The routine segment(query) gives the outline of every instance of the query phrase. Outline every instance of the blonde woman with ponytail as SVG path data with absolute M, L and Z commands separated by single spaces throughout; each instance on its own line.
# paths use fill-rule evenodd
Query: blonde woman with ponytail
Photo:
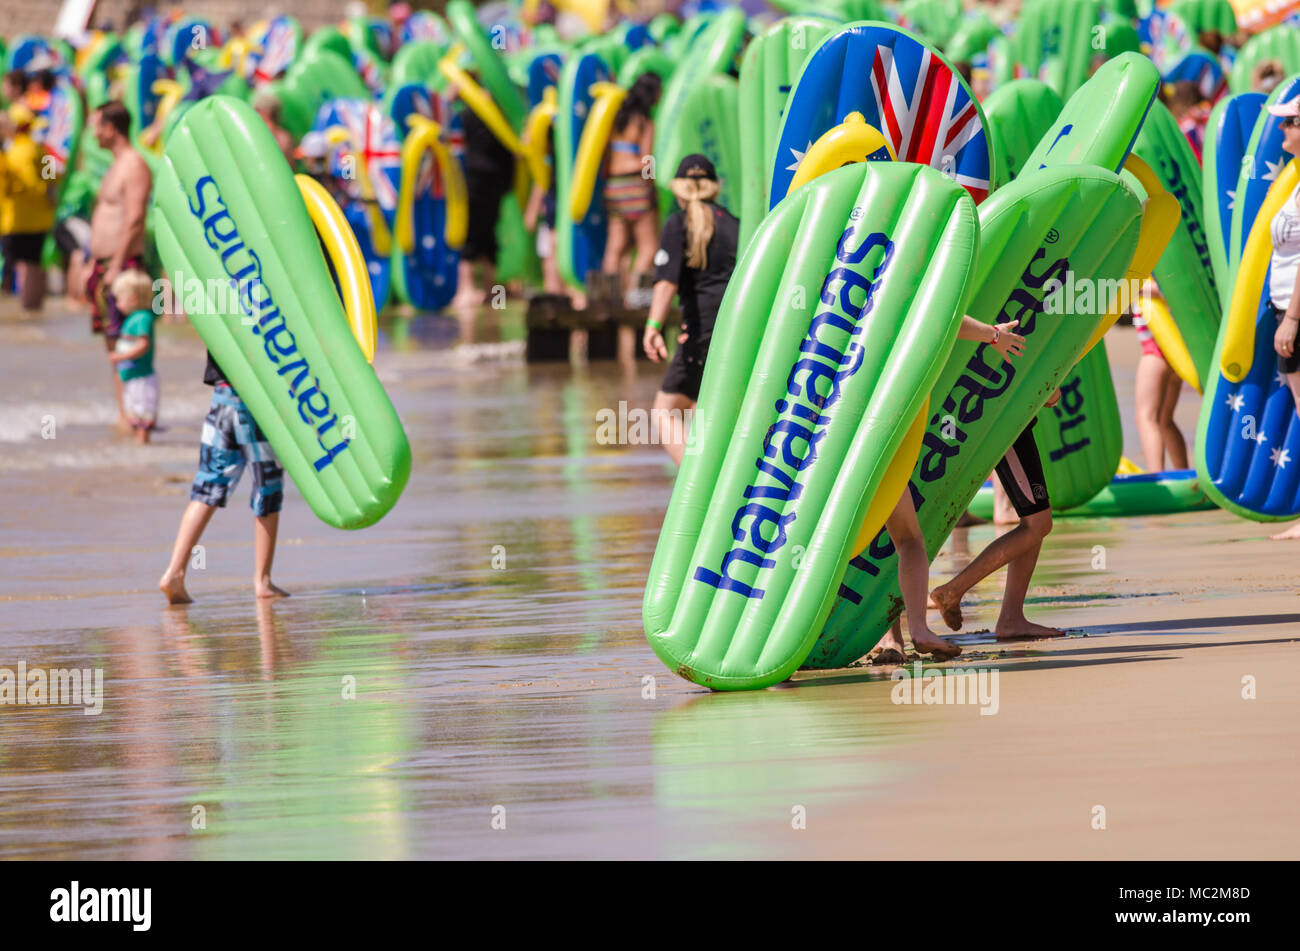
M 642 345 L 654 363 L 669 359 L 663 332 L 674 296 L 680 298 L 681 322 L 676 351 L 668 365 L 652 410 L 667 452 L 679 466 L 685 451 L 687 422 L 697 403 L 710 339 L 722 298 L 736 263 L 739 221 L 716 202 L 720 187 L 713 164 L 703 155 L 694 154 L 683 158 L 669 187 L 680 208 L 666 221 L 654 259 L 655 285 Z

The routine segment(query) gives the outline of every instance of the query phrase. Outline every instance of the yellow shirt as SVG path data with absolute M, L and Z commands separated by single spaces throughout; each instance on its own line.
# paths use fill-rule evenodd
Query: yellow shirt
M 50 182 L 41 176 L 44 151 L 26 131 L 15 134 L 9 146 L 0 157 L 0 234 L 35 233 L 50 231 L 54 225 L 54 209 L 49 196 Z

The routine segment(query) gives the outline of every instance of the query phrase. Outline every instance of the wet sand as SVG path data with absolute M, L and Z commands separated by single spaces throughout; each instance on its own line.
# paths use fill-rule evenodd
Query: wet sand
M 945 666 L 999 671 L 999 707 L 895 705 L 886 669 L 801 673 L 792 684 L 755 694 L 712 695 L 672 676 L 647 648 L 640 627 L 641 591 L 671 486 L 671 470 L 657 448 L 597 445 L 598 409 L 650 403 L 659 373 L 646 363 L 632 380 L 607 363 L 576 370 L 522 364 L 518 311 L 482 314 L 471 331 L 446 316 L 385 321 L 376 365 L 408 430 L 416 460 L 406 495 L 380 524 L 357 534 L 328 529 L 289 489 L 274 575 L 293 597 L 259 604 L 251 595 L 252 536 L 246 482 L 204 536 L 206 567 L 190 574 L 191 607 L 167 608 L 155 588 L 186 500 L 209 390 L 201 384 L 202 348 L 186 323 L 162 326 L 159 347 L 165 431 L 146 449 L 110 433 L 108 369 L 84 319 L 56 300 L 37 321 L 21 321 L 6 300 L 0 313 L 0 667 L 102 667 L 107 699 L 97 718 L 70 707 L 0 706 L 0 858 L 902 857 L 1199 858 L 1295 857 L 1300 836 L 1290 808 L 1300 774 L 1300 600 L 1289 566 L 1300 548 L 1267 541 L 1268 528 L 1216 511 L 1157 518 L 1061 521 L 1046 543 L 1029 601 L 1034 619 L 1079 632 L 1067 638 L 1000 646 L 986 633 L 998 610 L 1001 576 L 983 583 L 968 602 L 964 657 Z M 1132 419 L 1133 332 L 1118 327 L 1108 341 L 1131 458 L 1139 457 Z M 982 525 L 957 532 L 933 565 L 936 582 L 954 572 L 995 533 Z M 1190 440 L 1195 428 L 1195 395 L 1186 390 L 1177 416 Z M 1241 698 L 1245 676 L 1255 677 L 1257 700 Z M 1105 807 L 1106 829 L 1093 829 L 1095 806 Z M 1106 568 L 1094 570 L 1095 545 L 1105 546 Z M 343 699 L 345 678 L 356 678 L 356 699 Z

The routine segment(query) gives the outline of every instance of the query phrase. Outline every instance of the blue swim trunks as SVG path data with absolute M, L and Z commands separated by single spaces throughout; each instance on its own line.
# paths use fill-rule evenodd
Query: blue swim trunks
M 272 449 L 243 402 L 229 386 L 223 384 L 214 387 L 212 401 L 203 426 L 198 470 L 191 488 L 190 499 L 217 507 L 224 507 L 230 494 L 234 491 L 247 465 L 251 470 L 254 486 L 250 502 L 254 515 L 263 516 L 281 511 L 283 496 L 283 471 Z

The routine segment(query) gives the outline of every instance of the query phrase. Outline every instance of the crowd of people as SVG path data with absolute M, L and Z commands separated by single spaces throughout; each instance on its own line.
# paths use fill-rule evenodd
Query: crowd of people
M 651 411 L 661 416 L 668 454 L 680 465 L 688 434 L 674 419 L 688 418 L 699 397 L 713 327 L 739 254 L 739 221 L 719 203 L 718 171 L 703 154 L 684 157 L 667 186 L 677 206 L 660 227 L 658 191 L 653 172 L 654 113 L 661 91 L 658 77 L 650 73 L 634 82 L 616 115 L 603 166 L 608 239 L 599 265 L 631 305 L 648 308 L 641 346 L 649 360 L 667 365 Z M 146 267 L 146 218 L 152 185 L 150 169 L 132 142 L 130 113 L 120 101 L 107 101 L 89 115 L 88 130 L 111 158 L 88 222 L 60 221 L 54 259 L 65 267 L 68 295 L 89 305 L 92 332 L 103 337 L 122 428 L 144 444 L 157 425 L 159 398 L 154 339 L 158 285 Z M 1023 604 L 1041 546 L 1052 527 L 1051 504 L 1031 422 L 996 468 L 997 522 L 1013 524 L 953 580 L 928 593 L 929 563 L 910 493 L 904 492 L 886 524 L 899 552 L 900 581 L 914 647 L 945 658 L 961 651 L 926 627 L 925 606 L 937 607 L 949 627 L 960 628 L 962 595 L 991 572 L 1008 567 L 1008 584 L 997 631 L 1000 636 L 1042 636 L 1058 633 L 1026 619 Z M 256 541 L 255 584 L 259 597 L 285 594 L 270 581 L 284 473 L 255 421 L 210 353 L 202 380 L 214 390 L 203 431 L 199 468 L 161 587 L 170 602 L 186 602 L 185 561 L 216 508 L 224 506 L 245 468 L 252 472 Z M 36 135 L 42 103 L 55 83 L 48 69 L 5 75 L 2 92 L 8 109 L 0 116 L 0 214 L 5 290 L 17 290 L 23 308 L 33 313 L 42 307 L 51 233 L 55 231 L 55 177 Z M 461 256 L 456 306 L 475 308 L 493 283 L 499 210 L 513 180 L 515 157 L 472 109 L 464 109 L 464 162 L 470 226 Z M 1145 463 L 1152 470 L 1188 467 L 1187 444 L 1173 420 L 1181 385 L 1138 309 L 1132 315 L 1141 352 L 1136 375 L 1137 424 Z M 1279 326 L 1276 339 L 1279 366 L 1300 405 L 1300 355 L 1295 352 L 1300 298 L 1292 293 L 1300 260 L 1300 208 L 1294 195 L 1272 223 L 1275 248 L 1270 291 Z M 575 311 L 589 306 L 584 293 L 567 286 L 556 263 L 556 187 L 553 173 L 548 186 L 535 185 L 524 215 L 542 265 L 544 292 L 568 298 Z M 251 101 L 291 166 L 321 180 L 334 195 L 346 187 L 328 170 L 328 145 L 317 131 L 297 142 L 281 122 L 280 99 L 263 88 Z M 1179 81 L 1161 92 L 1199 161 L 1210 108 L 1195 83 Z M 986 343 L 1009 361 L 1022 356 L 1027 345 L 1013 323 L 990 326 L 966 317 L 958 335 Z M 1287 152 L 1300 155 L 1300 99 L 1270 108 L 1283 122 Z M 1253 89 L 1269 93 L 1283 77 L 1283 65 L 1271 60 L 1253 70 Z M 904 647 L 897 625 L 877 649 L 885 662 L 896 662 Z M 618 357 L 633 361 L 636 338 L 625 332 Z M 1215 51 L 1224 39 L 1206 34 L 1201 45 Z M 680 326 L 666 327 L 675 302 L 680 308 Z M 1300 536 L 1299 526 L 1278 537 Z M 971 80 L 969 65 L 957 66 Z

